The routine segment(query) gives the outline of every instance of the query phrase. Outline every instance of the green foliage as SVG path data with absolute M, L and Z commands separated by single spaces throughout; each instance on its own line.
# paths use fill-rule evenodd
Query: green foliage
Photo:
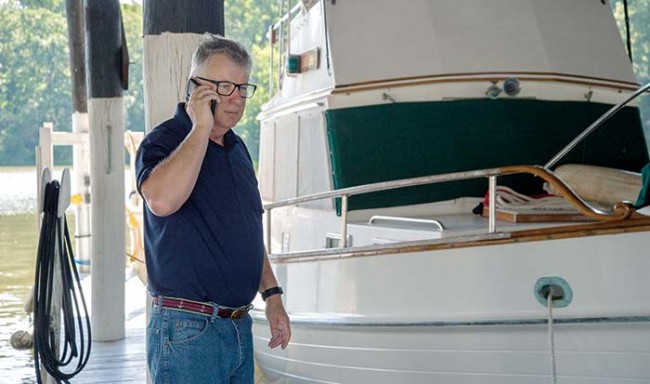
M 268 86 L 269 72 L 269 58 L 270 52 L 266 36 L 268 27 L 280 17 L 279 1 L 257 0 L 225 0 L 225 34 L 230 38 L 240 41 L 246 46 L 253 57 L 254 65 L 250 81 L 258 86 L 255 96 L 247 101 L 245 114 L 236 128 L 237 133 L 244 139 L 254 160 L 258 158 L 259 146 L 259 122 L 256 118 L 260 112 L 262 104 L 270 99 Z
M 38 141 L 38 130 L 45 121 L 52 121 L 58 131 L 70 131 L 72 110 L 70 73 L 67 40 L 67 26 L 64 0 L 0 0 L 0 65 L 0 165 L 34 165 L 34 149 Z M 249 145 L 253 157 L 257 158 L 259 137 L 259 124 L 256 118 L 262 105 L 268 98 L 268 50 L 265 39 L 267 27 L 279 16 L 279 2 L 260 0 L 231 0 L 225 2 L 227 35 L 242 42 L 249 48 L 255 63 L 251 81 L 259 85 L 256 96 L 248 101 L 246 113 L 237 129 Z M 144 108 L 142 62 L 142 6 L 136 2 L 123 2 L 121 7 L 130 60 L 129 73 L 129 89 L 124 93 L 125 129 L 136 131 L 144 131 Z M 71 160 L 70 150 L 56 150 L 55 164 L 69 164 Z
M 630 22 L 630 38 L 632 49 L 633 64 L 634 70 L 637 80 L 640 84 L 647 84 L 650 80 L 650 0 L 635 0 L 633 1 L 628 1 L 628 11 Z M 611 4 L 623 41 L 626 41 L 624 5 L 622 0 L 613 0 Z M 650 97 L 646 95 L 641 97 L 640 104 L 641 113 L 646 134 L 646 138 L 650 138 Z
M 15 2 L 20 4 L 22 7 L 29 8 L 43 8 L 51 10 L 56 12 L 63 11 L 65 6 L 65 0 L 20 0 Z
M 123 100 L 125 111 L 125 129 L 133 131 L 144 131 L 145 124 L 144 119 L 144 104 L 143 71 L 142 59 L 143 43 L 142 35 L 143 27 L 143 23 L 142 6 L 135 4 L 128 5 L 123 3 L 121 7 L 124 28 L 126 37 L 129 54 L 129 81 L 128 90 L 123 93 Z
M 70 75 L 66 28 L 66 20 L 61 8 L 61 1 L 31 1 L 22 6 L 16 2 L 0 3 L 0 84 L 0 165 L 17 165 L 34 164 L 34 150 L 38 140 L 38 129 L 47 121 L 53 122 L 59 130 L 69 131 L 71 127 L 71 97 L 60 97 L 70 93 Z M 41 3 L 56 6 L 57 12 L 31 4 Z
M 278 1 L 259 0 L 225 0 L 225 15 L 226 33 L 228 37 L 236 39 L 250 46 L 262 46 L 266 44 L 266 34 L 268 27 L 280 17 L 280 9 Z
M 57 131 L 71 131 L 72 102 L 67 33 L 67 24 L 64 0 L 24 0 L 0 2 L 0 58 L 0 165 L 34 165 L 34 149 L 38 142 L 38 130 L 44 122 L 53 122 Z M 124 93 L 125 118 L 125 128 L 137 131 L 144 131 L 144 109 L 142 79 L 142 6 L 123 4 L 122 9 L 124 26 L 130 57 L 129 90 Z M 56 164 L 71 164 L 71 149 L 56 147 L 54 155 Z

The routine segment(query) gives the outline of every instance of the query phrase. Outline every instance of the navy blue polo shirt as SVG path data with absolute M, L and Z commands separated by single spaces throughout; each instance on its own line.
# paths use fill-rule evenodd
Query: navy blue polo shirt
M 144 215 L 145 250 L 150 294 L 176 297 L 205 302 L 210 301 L 226 306 L 237 307 L 249 304 L 256 295 L 260 283 L 264 253 L 262 221 L 263 210 L 251 158 L 242 140 L 230 129 L 224 136 L 224 147 L 210 141 L 195 187 L 188 199 L 177 212 L 165 217 L 159 217 L 153 214 L 145 204 Z M 172 153 L 190 132 L 192 124 L 181 102 L 173 118 L 159 125 L 145 137 L 137 152 L 136 165 L 138 190 L 157 164 Z

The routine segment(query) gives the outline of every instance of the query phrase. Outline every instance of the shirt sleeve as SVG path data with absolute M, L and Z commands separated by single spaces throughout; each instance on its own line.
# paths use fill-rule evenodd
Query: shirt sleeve
M 138 149 L 136 156 L 136 178 L 138 194 L 142 195 L 141 190 L 142 183 L 147 179 L 152 171 L 158 164 L 169 156 L 180 143 L 181 140 L 170 133 L 165 127 L 158 127 L 149 133 L 144 139 Z

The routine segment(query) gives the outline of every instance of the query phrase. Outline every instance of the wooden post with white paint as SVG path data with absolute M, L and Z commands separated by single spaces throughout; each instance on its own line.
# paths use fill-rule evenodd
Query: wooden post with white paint
M 36 148 L 36 158 L 37 180 L 37 189 L 39 192 L 43 188 L 42 181 L 42 176 L 41 174 L 45 168 L 49 168 L 49 172 L 53 172 L 53 148 L 52 144 L 53 122 L 45 122 L 39 130 L 39 144 Z M 40 216 L 39 221 L 40 223 Z
M 224 36 L 224 7 L 223 0 L 195 0 L 187 3 L 175 0 L 144 0 L 144 27 L 143 60 L 145 115 L 145 127 L 147 132 L 173 115 L 178 102 L 183 101 L 189 76 L 192 54 L 203 34 L 207 32 Z
M 122 96 L 122 33 L 119 0 L 86 0 L 86 49 L 89 108 L 91 161 L 91 191 L 92 195 L 91 218 L 92 236 L 91 240 L 92 314 L 91 322 L 93 341 L 119 340 L 125 337 L 125 284 L 125 240 L 124 139 L 124 122 Z

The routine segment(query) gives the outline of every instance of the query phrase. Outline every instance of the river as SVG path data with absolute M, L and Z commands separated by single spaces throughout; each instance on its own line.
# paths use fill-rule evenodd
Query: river
M 11 335 L 18 330 L 26 330 L 30 324 L 30 318 L 24 311 L 24 303 L 30 292 L 34 277 L 34 265 L 38 240 L 38 225 L 35 213 L 36 208 L 36 172 L 34 167 L 0 167 L 0 383 L 36 383 L 31 349 L 19 351 L 12 348 L 9 342 Z

